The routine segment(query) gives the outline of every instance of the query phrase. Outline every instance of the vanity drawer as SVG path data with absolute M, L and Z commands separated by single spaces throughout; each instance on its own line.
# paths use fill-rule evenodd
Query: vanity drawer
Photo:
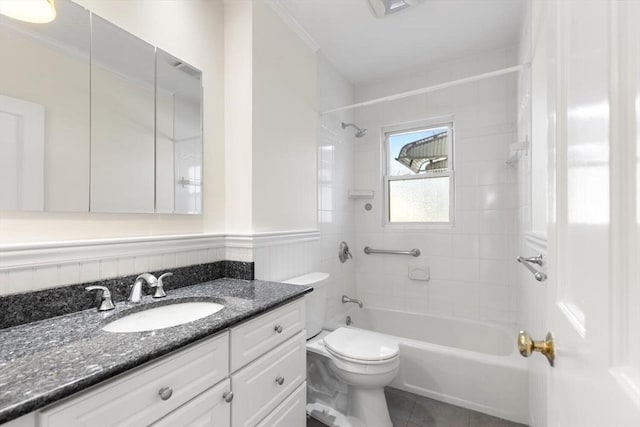
M 231 371 L 234 372 L 304 329 L 305 323 L 305 307 L 304 298 L 300 299 L 231 329 Z
M 142 426 L 151 424 L 211 387 L 228 375 L 228 359 L 229 355 L 228 332 L 219 335 L 181 350 L 176 354 L 129 372 L 118 378 L 96 387 L 39 412 L 39 427 L 61 427 L 84 426 L 90 427 L 113 426 Z M 170 388 L 173 392 L 166 401 L 159 396 L 162 388 Z
M 304 382 L 271 413 L 256 426 L 258 427 L 271 427 L 294 426 L 306 426 L 306 382 Z
M 152 427 L 196 427 L 200 426 L 215 427 L 229 427 L 231 415 L 231 403 L 224 400 L 223 394 L 230 391 L 230 380 L 226 379 L 219 384 L 201 394 L 191 401 L 180 407 L 152 425 Z M 304 423 L 295 425 L 304 426 Z M 293 425 L 295 424 L 281 424 L 283 425 Z
M 306 380 L 306 333 L 302 331 L 288 341 L 232 375 L 232 388 L 235 396 L 232 407 L 232 418 L 234 427 L 254 426 L 282 402 Z

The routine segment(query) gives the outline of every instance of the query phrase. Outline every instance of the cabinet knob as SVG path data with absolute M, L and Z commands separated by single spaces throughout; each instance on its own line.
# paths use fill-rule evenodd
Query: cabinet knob
M 172 396 L 173 392 L 172 388 L 168 387 L 162 387 L 158 392 L 158 393 L 162 400 L 167 400 Z
M 226 403 L 231 403 L 234 397 L 234 395 L 232 391 L 225 391 L 222 396 Z
M 278 385 L 282 385 L 284 383 L 285 379 L 285 378 L 281 376 L 277 376 L 279 377 L 276 377 L 275 381 Z
M 275 325 L 274 327 L 274 331 L 276 331 L 278 333 L 282 333 L 283 331 L 283 327 L 280 325 Z

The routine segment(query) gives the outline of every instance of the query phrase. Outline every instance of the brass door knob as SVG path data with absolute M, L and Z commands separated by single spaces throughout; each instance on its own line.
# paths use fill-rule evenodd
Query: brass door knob
M 534 341 L 528 332 L 524 331 L 519 331 L 517 344 L 520 354 L 524 357 L 529 357 L 534 352 L 540 352 L 546 357 L 550 365 L 554 367 L 555 353 L 555 347 L 553 335 L 549 332 L 546 336 L 544 341 Z

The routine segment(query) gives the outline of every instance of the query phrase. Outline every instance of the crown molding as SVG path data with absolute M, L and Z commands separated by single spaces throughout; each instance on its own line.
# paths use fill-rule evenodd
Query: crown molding
M 294 18 L 281 0 L 266 0 L 265 3 L 271 8 L 304 43 L 314 52 L 318 52 L 320 50 L 320 46 L 295 18 Z

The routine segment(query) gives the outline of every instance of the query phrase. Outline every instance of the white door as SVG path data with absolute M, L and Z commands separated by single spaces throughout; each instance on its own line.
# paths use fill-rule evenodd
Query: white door
M 560 0 L 548 3 L 545 30 L 552 41 L 548 46 L 552 79 L 549 107 L 549 204 L 548 235 L 549 240 L 547 293 L 548 325 L 555 337 L 557 354 L 554 367 L 548 369 L 548 427 L 640 427 L 640 261 L 636 247 L 639 240 L 640 210 L 640 169 L 638 165 L 640 102 L 640 2 L 636 0 Z

